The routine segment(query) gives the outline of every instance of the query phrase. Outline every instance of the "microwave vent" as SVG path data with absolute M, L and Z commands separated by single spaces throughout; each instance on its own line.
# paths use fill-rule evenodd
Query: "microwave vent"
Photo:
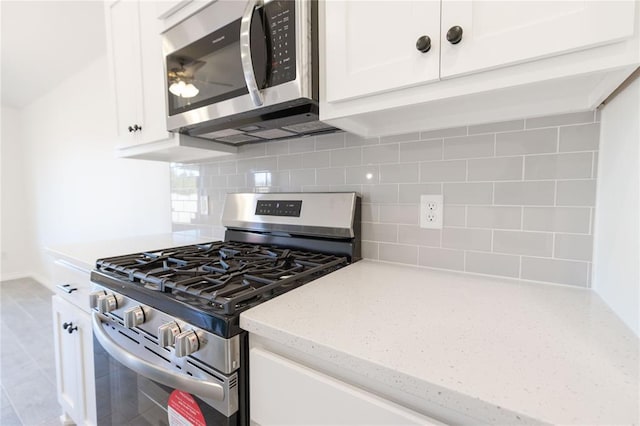
M 318 121 L 309 121 L 311 122 L 306 122 L 282 127 L 283 129 L 291 131 L 298 133 L 308 133 L 334 129 L 333 127 L 325 123 Z
M 289 132 L 279 129 L 271 129 L 252 133 L 251 135 L 259 137 L 265 139 L 277 139 L 291 137 L 296 135 L 296 133 Z

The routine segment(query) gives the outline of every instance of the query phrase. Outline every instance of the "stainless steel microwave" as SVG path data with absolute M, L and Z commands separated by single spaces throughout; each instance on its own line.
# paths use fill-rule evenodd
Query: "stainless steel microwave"
M 166 71 L 167 127 L 172 131 L 235 145 L 268 140 L 288 138 L 309 134 L 330 132 L 338 130 L 318 120 L 318 17 L 317 0 L 218 0 L 165 32 L 162 37 Z

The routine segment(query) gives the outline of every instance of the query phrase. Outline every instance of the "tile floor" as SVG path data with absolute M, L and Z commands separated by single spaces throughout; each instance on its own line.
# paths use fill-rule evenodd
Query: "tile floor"
M 51 297 L 53 293 L 44 286 L 32 279 L 27 278 L 0 282 L 0 426 L 25 425 L 60 425 L 58 418 L 62 411 L 57 401 L 56 392 L 55 363 L 53 348 Z

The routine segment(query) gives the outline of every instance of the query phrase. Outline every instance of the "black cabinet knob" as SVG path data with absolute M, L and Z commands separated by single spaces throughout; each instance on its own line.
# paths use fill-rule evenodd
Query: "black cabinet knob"
M 142 129 L 142 127 L 136 124 L 134 124 L 133 129 L 133 131 L 141 131 Z
M 446 35 L 446 39 L 452 44 L 458 44 L 462 39 L 463 34 L 463 30 L 462 27 L 458 26 L 452 26 L 448 31 Z
M 128 130 L 129 132 L 133 132 L 134 130 L 135 129 L 131 126 L 128 126 Z
M 425 53 L 429 51 L 431 47 L 431 40 L 429 36 L 423 35 L 423 36 L 419 37 L 417 41 L 416 42 L 416 48 L 419 52 Z
M 76 330 L 79 328 L 73 326 L 72 322 L 67 323 L 65 322 L 62 327 L 70 334 L 72 334 L 74 330 Z

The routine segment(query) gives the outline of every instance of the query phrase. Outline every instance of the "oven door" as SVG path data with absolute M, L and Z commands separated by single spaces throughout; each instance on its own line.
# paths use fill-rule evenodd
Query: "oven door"
M 244 114 L 259 110 L 263 112 L 273 106 L 306 98 L 313 99 L 311 36 L 311 2 L 287 0 L 250 0 L 246 2 L 234 0 L 219 0 L 163 34 L 163 49 L 165 56 L 167 106 L 168 116 L 167 123 L 169 131 L 183 131 L 196 124 L 211 122 L 238 114 Z
M 147 424 L 158 425 L 239 425 L 237 374 L 225 375 L 191 360 L 181 368 L 172 365 L 169 359 L 158 352 L 158 348 L 146 340 L 145 336 L 123 327 L 93 311 L 94 353 L 94 365 L 96 389 L 97 423 L 101 425 Z

